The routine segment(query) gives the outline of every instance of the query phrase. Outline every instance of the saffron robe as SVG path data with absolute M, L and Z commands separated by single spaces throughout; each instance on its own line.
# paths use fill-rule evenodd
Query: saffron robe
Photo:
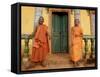
M 49 51 L 48 37 L 48 33 L 47 29 L 48 29 L 46 25 L 39 25 L 37 28 L 37 29 L 35 33 L 35 35 L 33 39 L 32 50 L 32 61 L 35 62 L 40 62 L 45 60 Z
M 71 58 L 73 62 L 76 62 L 82 59 L 82 50 L 83 46 L 82 39 L 83 34 L 82 30 L 80 26 L 74 26 L 73 28 L 72 26 L 71 33 L 71 37 L 72 35 L 71 40 L 72 44 L 71 45 L 72 50 L 71 51 Z

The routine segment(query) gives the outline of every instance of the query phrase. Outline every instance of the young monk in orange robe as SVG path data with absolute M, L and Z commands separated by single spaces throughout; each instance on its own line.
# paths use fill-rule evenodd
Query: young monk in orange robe
M 35 35 L 33 39 L 32 52 L 32 58 L 31 56 L 32 62 L 36 63 L 40 63 L 42 66 L 46 66 L 44 62 L 45 62 L 47 55 L 49 51 L 48 37 L 48 34 L 49 36 L 47 29 L 49 28 L 47 26 L 43 24 L 44 20 L 43 16 L 42 18 L 41 16 L 39 19 L 39 24 L 36 29 Z
M 76 26 L 72 27 L 71 31 L 72 39 L 71 37 L 72 41 L 72 48 L 71 46 L 72 50 L 71 53 L 71 58 L 75 66 L 79 64 L 78 63 L 82 58 L 82 47 L 83 43 L 82 45 L 82 39 L 83 33 L 81 28 L 79 24 L 79 20 L 77 19 L 75 19 L 75 25 Z

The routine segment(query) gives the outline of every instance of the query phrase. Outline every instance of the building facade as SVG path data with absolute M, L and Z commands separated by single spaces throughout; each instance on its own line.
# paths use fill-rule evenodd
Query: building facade
M 85 35 L 94 35 L 95 33 L 95 12 L 93 10 L 77 9 L 69 9 L 65 8 L 67 9 L 57 8 L 45 8 L 37 7 L 23 6 L 21 9 L 21 17 L 22 15 L 21 20 L 21 32 L 22 36 L 24 34 L 33 34 L 31 33 L 35 30 L 34 29 L 37 25 L 39 16 L 43 16 L 44 18 L 44 25 L 45 23 L 48 27 L 48 30 L 51 36 L 51 40 L 49 40 L 50 48 L 50 53 L 61 52 L 69 52 L 70 50 L 70 41 L 71 31 L 70 31 L 72 26 L 74 26 L 74 21 L 75 19 L 79 19 L 80 21 L 80 25 L 82 28 L 84 36 Z M 32 43 L 32 39 L 30 39 L 29 44 L 29 51 L 31 54 Z M 24 47 L 24 40 L 22 40 L 21 42 L 22 48 L 22 52 Z

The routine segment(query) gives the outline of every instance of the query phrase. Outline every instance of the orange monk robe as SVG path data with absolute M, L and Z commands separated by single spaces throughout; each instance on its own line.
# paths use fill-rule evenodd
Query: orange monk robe
M 47 26 L 45 25 L 39 25 L 37 28 L 35 35 L 33 39 L 35 40 L 33 40 L 33 44 L 32 47 L 33 45 L 32 50 L 32 61 L 35 62 L 40 62 L 45 60 L 49 51 L 48 37 L 48 35 Z
M 72 27 L 71 32 L 72 37 L 71 38 L 72 42 L 71 40 L 72 44 L 71 47 L 72 45 L 71 49 L 72 47 L 71 56 L 72 61 L 76 62 L 82 59 L 82 46 L 83 48 L 82 44 L 83 46 L 82 39 L 83 33 L 81 27 L 80 26 L 74 27 L 76 26 Z

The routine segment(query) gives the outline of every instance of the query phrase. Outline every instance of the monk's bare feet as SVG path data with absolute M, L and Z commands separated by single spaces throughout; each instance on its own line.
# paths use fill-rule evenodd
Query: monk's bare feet
M 75 61 L 73 64 L 74 67 L 77 67 L 77 65 Z
M 34 63 L 33 61 L 31 65 L 32 67 L 33 69 L 36 65 L 35 61 Z
M 73 65 L 74 67 L 78 67 L 79 66 L 79 62 L 74 62 Z
M 39 63 L 41 63 L 41 66 L 46 67 L 47 66 L 46 62 L 43 61 Z
M 29 62 L 29 64 L 24 68 L 28 69 L 33 68 L 37 65 L 36 64 L 35 62 Z

